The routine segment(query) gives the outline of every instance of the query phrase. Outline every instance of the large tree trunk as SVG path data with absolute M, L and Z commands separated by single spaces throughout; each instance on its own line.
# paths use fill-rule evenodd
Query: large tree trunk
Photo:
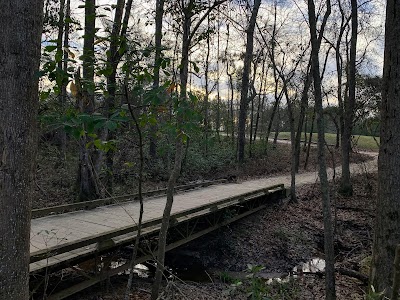
M 400 21 L 399 17 L 400 11 L 400 2 L 392 0 L 388 0 L 386 11 L 385 47 L 384 58 L 383 84 L 382 97 L 380 145 L 378 167 L 378 200 L 376 209 L 375 228 L 371 274 L 371 282 L 376 291 L 381 291 L 386 290 L 386 294 L 389 298 L 391 290 L 391 281 L 393 274 L 393 264 L 395 253 L 396 245 L 400 243 L 400 158 L 399 154 L 400 144 L 400 93 L 399 85 L 400 81 Z
M 350 166 L 351 138 L 353 125 L 355 101 L 356 93 L 355 89 L 356 81 L 356 52 L 358 29 L 358 7 L 357 0 L 351 0 L 352 13 L 351 16 L 351 27 L 352 27 L 350 51 L 350 56 L 348 64 L 348 91 L 349 93 L 344 104 L 344 124 L 341 147 L 342 153 L 342 171 L 340 187 L 340 193 L 347 196 L 351 196 L 353 192 L 353 189 L 351 181 Z
M 243 75 L 242 79 L 241 92 L 240 107 L 239 114 L 238 137 L 238 160 L 241 164 L 244 160 L 245 154 L 245 146 L 246 138 L 245 140 L 246 130 L 247 110 L 249 102 L 248 96 L 249 86 L 249 81 L 252 58 L 253 54 L 254 42 L 254 31 L 259 8 L 262 0 L 255 0 L 251 16 L 248 27 L 246 31 L 247 36 L 245 57 L 244 60 Z
M 318 153 L 319 175 L 322 195 L 323 209 L 324 237 L 324 251 L 326 263 L 325 274 L 326 292 L 325 299 L 330 300 L 336 299 L 335 284 L 335 274 L 334 265 L 335 257 L 334 253 L 333 234 L 329 189 L 329 185 L 326 168 L 325 147 L 324 116 L 323 112 L 320 68 L 319 63 L 319 57 L 320 43 L 317 36 L 317 21 L 315 13 L 315 6 L 313 0 L 308 0 L 308 4 L 310 31 L 312 48 L 311 56 L 312 58 L 312 70 L 314 86 L 316 114 L 317 116 L 318 140 Z M 327 0 L 327 10 L 324 16 L 325 23 L 331 11 L 331 5 L 329 0 Z M 323 27 L 320 31 L 320 36 L 323 36 Z
M 34 178 L 37 143 L 37 126 L 36 121 L 38 105 L 38 79 L 37 75 L 39 68 L 42 25 L 43 1 L 39 0 L 22 0 L 16 1 L 6 0 L 1 2 L 0 19 L 0 113 L 0 224 L 0 299 L 7 299 L 29 300 L 29 286 L 30 236 L 31 206 L 33 195 Z

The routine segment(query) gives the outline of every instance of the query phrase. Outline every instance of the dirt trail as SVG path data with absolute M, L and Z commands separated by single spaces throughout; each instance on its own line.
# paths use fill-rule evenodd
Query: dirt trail
M 374 152 L 367 152 L 363 151 L 359 153 L 370 156 L 372 159 L 364 162 L 358 163 L 354 163 L 350 165 L 351 174 L 354 176 L 355 175 L 366 173 L 372 173 L 377 171 L 377 163 L 378 153 Z M 251 185 L 253 184 L 258 186 L 264 184 L 267 186 L 284 183 L 286 187 L 290 187 L 291 178 L 289 173 L 288 175 L 285 175 L 269 177 L 243 181 L 247 185 Z M 318 182 L 318 170 L 313 171 L 301 173 L 296 175 L 296 186 L 300 186 L 306 184 L 310 184 Z M 341 176 L 341 167 L 340 165 L 335 168 L 327 168 L 328 180 L 332 180 Z

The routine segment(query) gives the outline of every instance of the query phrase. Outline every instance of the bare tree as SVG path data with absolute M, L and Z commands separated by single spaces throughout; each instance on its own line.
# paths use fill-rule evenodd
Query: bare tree
M 94 101 L 94 66 L 95 62 L 94 43 L 95 35 L 96 31 L 95 27 L 96 11 L 96 5 L 95 0 L 85 0 L 85 29 L 83 55 L 83 76 L 81 80 L 80 74 L 76 74 L 76 84 L 79 91 L 77 99 L 79 110 L 84 113 L 91 114 L 93 113 L 95 108 Z M 86 147 L 90 139 L 85 135 L 80 138 L 79 163 L 77 183 L 79 188 L 78 200 L 81 201 L 91 200 L 99 198 L 100 194 L 98 186 L 96 169 L 95 166 L 97 162 L 97 151 L 91 147 Z
M 126 51 L 126 38 L 129 19 L 132 6 L 132 0 L 128 0 L 125 5 L 125 0 L 118 0 L 115 9 L 115 14 L 110 37 L 109 53 L 107 56 L 107 68 L 108 70 L 106 78 L 107 88 L 107 95 L 105 103 L 105 114 L 109 117 L 115 112 L 115 100 L 117 88 L 117 71 L 118 65 Z M 113 171 L 114 151 L 111 148 L 106 154 L 106 166 L 107 170 L 106 174 L 105 183 L 108 193 L 112 194 L 113 190 Z M 106 128 L 105 133 L 107 140 L 114 140 L 114 133 Z
M 354 111 L 356 99 L 356 52 L 358 29 L 358 7 L 357 0 L 351 0 L 351 30 L 350 53 L 348 63 L 347 79 L 348 83 L 348 97 L 345 98 L 343 114 L 344 124 L 342 136 L 342 143 L 341 147 L 342 151 L 342 176 L 339 190 L 341 194 L 351 196 L 353 191 L 350 174 L 350 162 L 351 140 L 354 116 Z
M 36 121 L 38 105 L 38 73 L 39 67 L 42 26 L 43 0 L 24 0 L 16 1 L 6 0 L 1 2 L 0 19 L 0 61 L 0 120 L 0 151 L 1 155 L 0 170 L 0 275 L 0 299 L 8 299 L 29 300 L 29 294 L 30 229 L 31 213 L 37 144 L 37 126 Z
M 69 30 L 69 26 L 65 26 L 65 24 L 69 24 L 68 22 L 64 22 L 67 17 L 64 16 L 69 14 L 69 0 L 67 6 L 67 13 L 65 14 L 65 10 L 66 6 L 65 0 L 60 0 L 59 13 L 58 27 L 57 44 L 57 55 L 59 59 L 57 63 L 57 67 L 64 72 L 66 72 L 68 68 L 64 68 L 65 64 L 62 58 L 65 60 L 65 54 L 67 55 L 66 58 L 68 63 L 68 52 L 66 48 L 63 53 L 63 47 L 65 43 L 63 45 L 63 38 L 68 37 L 66 30 Z M 66 157 L 66 132 L 61 128 L 58 133 L 59 141 L 60 163 L 64 164 Z M 59 103 L 61 112 L 64 112 L 67 94 L 66 93 L 66 86 L 64 78 L 61 84 L 59 98 Z M 68 39 L 66 39 L 67 44 L 68 46 Z
M 238 160 L 241 164 L 244 160 L 245 152 L 246 134 L 246 130 L 247 111 L 249 103 L 250 73 L 254 44 L 254 32 L 259 8 L 261 4 L 261 0 L 255 0 L 253 6 L 251 15 L 248 26 L 246 30 L 246 50 L 244 58 L 244 63 L 242 80 L 241 89 L 240 108 L 239 113 L 238 136 Z
M 322 103 L 322 85 L 321 80 L 319 58 L 320 42 L 317 36 L 317 20 L 315 12 L 315 5 L 313 0 L 308 0 L 308 10 L 310 31 L 312 50 L 311 54 L 312 62 L 312 70 L 314 87 L 315 103 L 317 119 L 318 135 L 318 153 L 319 175 L 322 195 L 324 228 L 324 248 L 326 263 L 325 273 L 326 277 L 326 294 L 325 299 L 330 300 L 336 299 L 335 284 L 334 255 L 333 234 L 330 199 L 329 192 L 329 185 L 326 168 L 325 147 L 324 117 Z M 321 37 L 325 28 L 327 20 L 331 12 L 331 5 L 330 0 L 326 0 L 326 11 L 319 31 Z
M 154 70 L 153 89 L 156 90 L 160 87 L 160 68 L 162 56 L 161 57 L 162 51 L 162 29 L 164 10 L 164 0 L 156 0 L 156 6 L 155 29 L 155 53 Z M 156 157 L 157 151 L 156 135 L 157 127 L 156 125 L 152 125 L 150 135 L 150 139 L 149 152 L 150 156 L 154 159 Z M 153 109 L 153 113 L 157 113 L 154 111 Z
M 163 215 L 162 223 L 159 236 L 157 255 L 157 269 L 154 282 L 152 289 L 151 299 L 156 300 L 158 297 L 164 269 L 165 255 L 167 236 L 169 226 L 170 216 L 174 198 L 174 188 L 181 171 L 183 155 L 184 135 L 182 128 L 185 117 L 182 111 L 178 111 L 177 116 L 177 132 L 175 150 L 175 159 L 173 169 L 168 180 L 167 191 L 167 199 Z M 190 0 L 186 5 L 182 2 L 181 11 L 183 32 L 182 41 L 182 54 L 180 64 L 180 86 L 179 105 L 184 105 L 187 99 L 187 91 L 189 67 L 189 53 L 192 41 L 200 26 L 210 13 L 214 9 L 227 0 L 216 1 L 205 9 L 196 6 L 195 0 Z M 203 14 L 193 23 L 194 17 L 203 11 Z

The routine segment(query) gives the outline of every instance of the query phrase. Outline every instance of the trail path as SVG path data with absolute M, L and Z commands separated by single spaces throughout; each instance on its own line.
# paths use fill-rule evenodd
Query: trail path
M 120 204 L 110 205 L 93 209 L 73 212 L 33 219 L 31 226 L 31 255 L 50 248 L 92 237 L 97 235 L 106 234 L 111 231 L 131 225 L 139 219 L 139 201 L 133 201 Z M 284 184 L 289 188 L 291 180 L 290 175 L 283 175 L 273 177 L 254 179 L 236 183 L 221 184 L 184 192 L 175 195 L 172 213 L 178 213 L 225 199 L 238 196 L 278 184 Z M 159 196 L 145 200 L 143 223 L 158 219 L 161 220 L 166 200 L 166 196 Z M 365 152 L 374 159 L 358 164 L 351 164 L 351 171 L 353 175 L 368 172 L 375 172 L 377 168 L 377 153 Z M 296 177 L 296 186 L 318 182 L 318 175 L 316 171 L 299 173 Z M 329 179 L 340 176 L 340 166 L 334 170 L 331 168 L 327 169 Z M 42 263 L 31 263 L 31 270 L 42 268 Z M 68 255 L 75 255 L 73 250 Z M 51 256 L 50 260 L 58 258 Z

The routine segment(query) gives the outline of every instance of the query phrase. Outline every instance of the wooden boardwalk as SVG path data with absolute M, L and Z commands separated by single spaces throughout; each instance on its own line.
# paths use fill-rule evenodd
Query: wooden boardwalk
M 43 217 L 32 220 L 31 229 L 31 257 L 30 272 L 37 272 L 47 268 L 73 265 L 80 258 L 89 257 L 106 250 L 115 248 L 119 245 L 130 243 L 135 239 L 139 214 L 139 201 L 132 201 L 99 207 L 89 210 L 84 210 Z M 229 183 L 215 185 L 179 193 L 175 195 L 172 211 L 172 223 L 186 226 L 185 222 L 192 219 L 197 223 L 199 218 L 226 209 L 242 207 L 247 203 L 282 190 L 283 183 L 286 187 L 290 187 L 290 175 L 284 175 L 250 180 L 239 183 Z M 143 236 L 157 234 L 159 229 L 166 200 L 164 195 L 145 199 L 144 204 L 143 229 Z M 258 207 L 250 206 L 247 211 L 241 211 L 237 217 L 233 216 L 230 220 L 208 225 L 208 227 L 198 234 L 190 233 L 191 237 L 183 239 L 172 245 L 171 249 L 200 236 L 267 206 L 267 202 L 258 201 Z M 373 172 L 377 170 L 377 154 L 372 153 L 374 159 L 365 163 L 351 165 L 352 174 L 358 174 L 366 172 Z M 298 174 L 296 178 L 297 186 L 318 182 L 317 171 Z M 62 299 L 105 278 L 98 278 L 83 284 L 77 289 L 65 292 L 62 297 L 57 296 L 53 299 Z M 328 168 L 328 178 L 332 178 L 334 170 Z M 335 169 L 336 176 L 340 176 L 340 166 Z
M 96 236 L 103 235 L 125 227 L 129 228 L 139 220 L 139 205 L 137 201 L 123 203 L 105 206 L 89 210 L 85 210 L 44 217 L 32 220 L 31 231 L 31 256 L 55 249 Z M 256 191 L 274 185 L 283 184 L 287 187 L 290 186 L 290 175 L 285 175 L 266 178 L 255 179 L 239 183 L 232 183 L 216 185 L 180 193 L 175 196 L 172 214 L 181 213 L 202 206 Z M 145 200 L 143 223 L 148 223 L 161 218 L 166 200 L 166 196 L 159 196 Z M 375 159 L 362 164 L 351 164 L 352 174 L 362 173 L 366 171 L 370 172 L 376 170 L 376 154 Z M 318 177 L 315 171 L 297 175 L 296 182 L 298 186 L 317 182 Z M 51 257 L 50 260 L 33 262 L 30 267 L 31 271 L 41 269 L 44 263 L 52 265 Z M 333 169 L 328 169 L 329 178 L 333 177 Z M 340 167 L 336 167 L 336 175 L 340 176 Z M 84 245 L 89 250 L 88 245 Z

